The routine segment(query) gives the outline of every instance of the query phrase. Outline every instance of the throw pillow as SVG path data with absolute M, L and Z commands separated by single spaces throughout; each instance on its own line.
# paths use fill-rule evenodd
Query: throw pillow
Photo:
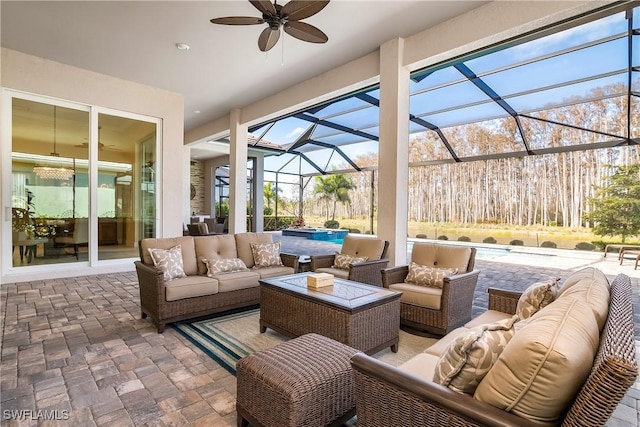
M 229 272 L 241 271 L 248 270 L 245 264 L 241 259 L 237 258 L 232 258 L 228 259 L 224 258 L 218 259 L 202 259 L 203 263 L 207 266 L 207 276 L 211 277 L 215 274 Z
M 433 381 L 460 393 L 473 394 L 480 383 L 495 363 L 505 347 L 514 335 L 514 323 L 519 319 L 515 316 L 498 322 L 475 327 L 452 341 L 439 360 L 435 368 Z
M 414 262 L 411 262 L 409 266 L 409 271 L 405 281 L 407 283 L 430 287 L 439 288 L 443 288 L 443 278 L 457 274 L 458 269 L 454 268 L 448 268 L 442 269 L 421 265 Z
M 348 254 L 336 253 L 334 260 L 333 268 L 345 270 L 349 270 L 350 264 L 364 262 L 368 260 L 368 257 L 360 257 Z
M 283 265 L 280 256 L 280 242 L 268 243 L 258 243 L 252 242 L 251 247 L 255 264 L 253 268 L 267 267 L 274 266 L 279 266 Z
M 554 301 L 558 293 L 558 278 L 552 278 L 545 281 L 535 283 L 531 285 L 521 294 L 516 307 L 516 314 L 523 320 L 530 317 L 549 304 Z
M 186 277 L 184 270 L 182 256 L 181 245 L 177 245 L 167 250 L 152 248 L 148 249 L 155 267 L 163 272 L 164 280 L 168 281 L 179 278 Z

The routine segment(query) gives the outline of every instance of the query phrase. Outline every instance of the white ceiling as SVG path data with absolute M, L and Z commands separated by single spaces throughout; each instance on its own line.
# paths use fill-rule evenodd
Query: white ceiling
M 210 24 L 210 18 L 226 16 L 261 16 L 247 0 L 201 1 L 3 1 L 1 5 L 1 43 L 4 47 L 82 68 L 180 93 L 185 98 L 185 132 L 222 116 L 235 108 L 240 108 L 314 76 L 376 50 L 381 44 L 398 36 L 406 37 L 482 5 L 482 1 L 368 1 L 332 0 L 324 10 L 304 21 L 323 30 L 329 37 L 328 43 L 321 45 L 303 42 L 284 34 L 276 46 L 267 54 L 258 51 L 257 39 L 266 24 L 251 26 L 227 26 Z M 179 42 L 190 44 L 190 51 L 179 51 L 174 45 Z

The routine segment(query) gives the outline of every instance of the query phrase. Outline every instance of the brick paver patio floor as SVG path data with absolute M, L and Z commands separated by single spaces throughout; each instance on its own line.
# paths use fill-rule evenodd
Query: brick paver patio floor
M 157 334 L 149 319 L 141 320 L 136 273 L 123 273 L 8 284 L 1 286 L 1 391 L 2 425 L 13 426 L 57 425 L 100 426 L 235 426 L 235 378 L 170 327 L 162 334 Z M 522 290 L 532 283 L 551 275 L 565 277 L 571 272 L 556 269 L 528 267 L 478 260 L 475 267 L 481 271 L 474 306 L 474 315 L 485 309 L 487 302 L 487 286 Z M 607 426 L 640 426 L 639 411 L 640 387 L 637 382 L 618 407 Z M 639 318 L 640 296 L 638 279 L 632 279 L 634 284 L 634 303 L 636 319 L 636 338 L 640 337 Z M 34 418 L 46 416 L 69 419 L 38 424 Z M 283 251 L 287 251 L 287 245 L 283 243 Z

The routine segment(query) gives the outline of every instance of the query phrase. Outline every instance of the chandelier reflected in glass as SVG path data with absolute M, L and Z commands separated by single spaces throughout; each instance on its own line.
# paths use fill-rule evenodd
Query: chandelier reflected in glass
M 63 180 L 63 181 L 71 179 L 75 173 L 74 170 L 53 164 L 51 165 L 36 165 L 32 171 L 40 178 L 44 179 Z M 57 106 L 54 106 L 54 124 L 53 147 L 53 151 L 49 155 L 54 158 L 51 162 L 55 162 L 55 158 L 60 157 L 56 150 L 57 136 Z

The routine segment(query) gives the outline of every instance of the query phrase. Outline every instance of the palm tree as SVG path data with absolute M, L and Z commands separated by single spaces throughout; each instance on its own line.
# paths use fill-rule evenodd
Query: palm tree
M 279 188 L 276 192 L 276 187 L 275 183 L 271 182 L 264 185 L 264 191 L 263 196 L 267 203 L 267 209 L 271 215 L 272 211 L 271 206 L 272 201 L 276 200 L 278 196 L 278 192 L 279 194 L 283 190 Z
M 344 203 L 350 203 L 350 198 L 348 191 L 355 188 L 355 187 L 350 178 L 343 174 L 337 174 L 335 175 L 331 175 L 325 178 L 319 176 L 315 178 L 316 182 L 314 188 L 314 193 L 320 200 L 324 200 L 327 205 L 327 218 L 328 220 L 329 207 L 329 203 L 333 201 L 333 207 L 331 220 L 335 220 L 335 214 L 337 202 Z

